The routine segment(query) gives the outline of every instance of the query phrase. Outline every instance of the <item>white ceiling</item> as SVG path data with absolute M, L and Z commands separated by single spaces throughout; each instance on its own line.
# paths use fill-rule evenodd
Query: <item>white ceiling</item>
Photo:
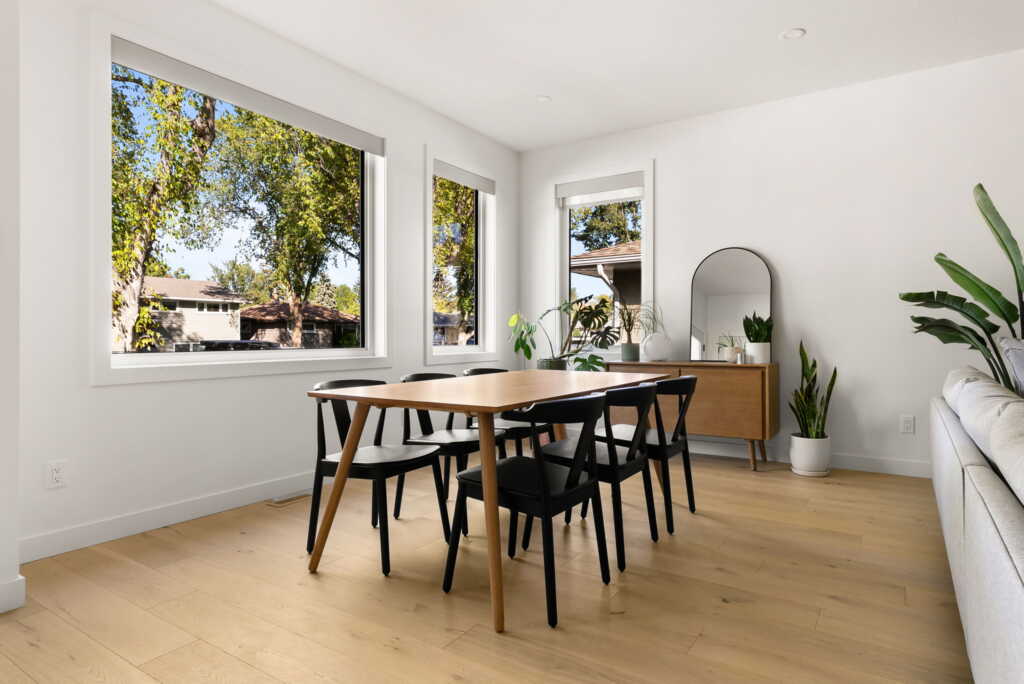
M 679 118 L 761 102 L 1024 47 L 1024 2 L 1017 0 L 585 0 L 213 0 L 217 4 L 517 149 L 530 149 Z M 795 26 L 808 28 L 806 38 L 782 41 L 778 33 Z M 553 98 L 547 104 L 536 101 L 540 94 Z

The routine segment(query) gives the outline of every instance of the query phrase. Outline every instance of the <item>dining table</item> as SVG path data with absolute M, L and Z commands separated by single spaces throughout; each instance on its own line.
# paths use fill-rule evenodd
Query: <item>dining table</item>
M 353 416 L 341 453 L 338 467 L 309 562 L 309 572 L 316 573 L 341 500 L 350 468 L 359 445 L 370 408 L 402 408 L 460 413 L 475 416 L 478 424 L 489 570 L 490 595 L 493 623 L 496 632 L 504 632 L 504 599 L 498 502 L 494 417 L 502 412 L 530 406 L 539 402 L 589 394 L 668 378 L 666 374 L 650 373 L 539 370 L 520 370 L 425 381 L 377 385 L 308 392 L 308 396 L 323 399 L 352 401 L 355 405 Z M 564 436 L 564 427 L 558 431 Z

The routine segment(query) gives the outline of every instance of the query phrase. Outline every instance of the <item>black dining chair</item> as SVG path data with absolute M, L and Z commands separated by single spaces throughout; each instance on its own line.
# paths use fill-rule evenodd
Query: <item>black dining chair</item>
M 688 498 L 689 511 L 693 514 L 696 510 L 691 465 L 685 418 L 696 388 L 697 377 L 692 375 L 656 381 L 657 395 L 677 397 L 677 409 L 674 420 L 671 432 L 666 432 L 660 402 L 654 402 L 656 426 L 646 431 L 643 448 L 648 459 L 659 463 L 666 516 L 666 526 L 669 533 L 674 534 L 674 527 L 669 461 L 678 454 L 682 456 L 684 477 Z M 608 442 L 607 433 L 611 432 L 615 442 L 621 445 L 628 445 L 634 433 L 635 426 L 626 424 L 614 424 L 610 430 L 598 428 L 596 439 L 600 442 Z
M 531 439 L 530 425 L 525 422 L 505 419 L 499 417 L 494 420 L 494 428 L 504 430 L 504 441 L 513 441 L 516 456 L 523 456 L 522 441 Z M 509 372 L 505 368 L 470 368 L 463 371 L 464 376 L 473 376 Z M 554 426 L 550 424 L 539 424 L 536 429 L 543 434 L 547 434 L 550 442 L 555 442 Z M 469 414 L 466 419 L 466 428 L 473 428 L 475 423 L 475 417 Z
M 532 428 L 541 423 L 582 424 L 570 466 L 549 462 L 541 449 L 536 429 L 532 429 L 533 458 L 515 456 L 498 462 L 496 469 L 499 505 L 508 509 L 512 515 L 509 544 L 511 549 L 515 547 L 515 522 L 520 512 L 540 519 L 542 529 L 548 624 L 554 628 L 557 623 L 557 609 L 554 565 L 553 518 L 588 499 L 594 510 L 595 532 L 602 582 L 610 583 L 610 576 L 595 459 L 594 430 L 604 407 L 604 395 L 592 395 L 538 403 L 527 409 L 502 413 L 503 418 L 528 422 Z M 457 528 L 466 517 L 467 498 L 483 499 L 482 475 L 480 466 L 458 472 L 458 489 L 453 523 Z M 449 536 L 449 548 L 442 586 L 446 593 L 451 590 L 459 545 L 459 534 Z
M 632 387 L 609 390 L 605 393 L 606 401 L 603 412 L 604 425 L 606 430 L 611 426 L 610 407 L 636 409 L 636 424 L 625 450 L 616 440 L 596 443 L 596 473 L 600 481 L 611 484 L 613 515 L 618 567 L 621 572 L 626 566 L 621 488 L 621 483 L 638 473 L 642 475 L 651 539 L 657 543 L 658 534 L 651 477 L 648 459 L 643 449 L 646 430 L 644 426 L 656 397 L 656 384 L 645 383 Z M 572 463 L 574 445 L 567 438 L 541 447 L 548 461 L 568 466 Z M 528 529 L 532 521 L 529 517 L 525 523 Z M 566 522 L 570 519 L 570 511 L 566 511 Z M 529 533 L 524 531 L 524 539 Z
M 411 409 L 405 408 L 403 412 L 403 444 L 412 445 L 433 446 L 439 448 L 439 454 L 444 458 L 443 475 L 443 490 L 446 500 L 449 492 L 451 461 L 454 456 L 457 472 L 467 468 L 469 455 L 480 450 L 479 431 L 475 429 L 454 429 L 454 413 L 448 413 L 444 429 L 435 431 L 430 413 L 426 410 L 416 410 L 419 432 L 412 435 L 411 416 Z M 400 379 L 402 383 L 455 378 L 453 374 L 443 373 L 424 372 L 408 374 Z M 399 518 L 405 476 L 399 476 L 396 493 L 394 517 Z M 505 458 L 503 431 L 495 429 L 495 439 L 499 458 Z M 468 534 L 468 523 L 464 518 L 461 527 L 463 534 Z
M 390 554 L 388 533 L 386 480 L 391 477 L 404 477 L 405 473 L 428 466 L 432 468 L 441 519 L 443 537 L 447 541 L 450 536 L 447 498 L 444 494 L 440 465 L 440 451 L 436 446 L 422 445 L 382 445 L 386 410 L 381 407 L 372 446 L 362 446 L 357 449 L 347 477 L 372 481 L 372 524 L 379 529 L 382 573 L 386 576 L 390 573 Z M 344 445 L 351 423 L 348 402 L 342 399 L 329 399 L 317 398 L 316 406 L 317 450 L 307 544 L 307 552 L 312 553 L 315 543 L 320 502 L 324 477 L 335 477 L 341 452 L 327 454 L 323 409 L 324 404 L 331 402 L 340 445 Z M 377 380 L 350 379 L 322 382 L 314 386 L 313 391 L 320 391 L 386 384 Z M 386 512 L 378 516 L 377 511 Z

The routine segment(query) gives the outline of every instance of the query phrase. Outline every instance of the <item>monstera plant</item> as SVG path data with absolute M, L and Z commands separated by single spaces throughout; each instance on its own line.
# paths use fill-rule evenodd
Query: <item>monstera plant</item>
M 607 299 L 586 297 L 573 300 L 565 299 L 557 306 L 545 310 L 534 323 L 517 312 L 508 319 L 514 350 L 530 360 L 537 346 L 535 337 L 538 330 L 545 335 L 550 355 L 538 360 L 538 367 L 553 369 L 563 369 L 571 359 L 576 370 L 602 370 L 604 366 L 602 358 L 595 353 L 585 353 L 588 347 L 605 349 L 617 342 L 619 335 L 618 329 L 609 325 L 612 311 L 611 301 Z M 557 352 L 550 335 L 544 325 L 544 319 L 552 313 L 560 314 L 566 323 L 564 338 Z
M 937 254 L 934 259 L 956 285 L 973 300 L 941 290 L 900 293 L 900 299 L 920 307 L 950 311 L 958 315 L 962 321 L 924 316 L 911 316 L 916 332 L 930 334 L 945 344 L 963 344 L 979 352 L 984 358 L 993 376 L 1009 389 L 1019 392 L 1022 388 L 1017 387 L 994 337 L 1005 323 L 1006 333 L 1018 340 L 1024 333 L 1024 323 L 1021 319 L 1021 312 L 1024 308 L 1024 263 L 1018 243 L 982 185 L 978 184 L 974 189 L 975 202 L 997 243 L 1010 263 L 1016 287 L 1016 304 L 993 286 L 942 253 Z

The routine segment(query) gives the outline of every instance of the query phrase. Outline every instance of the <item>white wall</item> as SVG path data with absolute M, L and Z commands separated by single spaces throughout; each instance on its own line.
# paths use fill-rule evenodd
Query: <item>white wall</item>
M 22 2 L 22 208 L 22 406 L 21 531 L 22 561 L 309 486 L 313 455 L 313 406 L 303 393 L 317 380 L 337 376 L 395 379 L 406 371 L 422 369 L 424 349 L 424 144 L 444 159 L 497 181 L 497 317 L 503 321 L 518 304 L 518 154 L 388 90 L 200 0 L 162 2 L 155 0 L 34 0 Z M 107 197 L 89 197 L 91 136 L 109 134 L 91 129 L 89 98 L 109 95 L 89 92 L 90 26 L 93 8 L 151 31 L 224 68 L 220 74 L 388 139 L 388 265 L 392 367 L 386 370 L 280 375 L 214 380 L 92 387 L 89 374 L 88 263 L 90 201 L 107 202 Z M 66 489 L 43 489 L 44 464 L 58 458 L 70 460 Z M 516 364 L 505 344 L 499 344 L 501 366 Z
M 19 49 L 18 12 L 17 2 L 2 2 L 0 6 L 0 92 L 6 93 L 0 111 L 0 291 L 5 292 L 7 324 L 4 335 L 0 336 L 0 613 L 16 608 L 24 602 L 24 581 L 18 570 L 18 509 L 19 405 L 18 380 L 19 365 L 18 314 L 19 261 L 18 238 L 19 213 L 18 196 L 19 181 L 18 90 L 18 53 Z
M 942 250 L 1008 291 L 1012 286 L 1009 268 L 973 205 L 972 184 L 983 181 L 1008 221 L 1024 240 L 1024 51 L 989 58 L 525 153 L 522 165 L 522 305 L 528 314 L 554 302 L 558 277 L 548 253 L 558 227 L 553 198 L 554 183 L 633 170 L 655 158 L 655 298 L 664 310 L 678 359 L 688 357 L 690 277 L 703 256 L 728 245 L 752 248 L 767 259 L 774 277 L 775 359 L 782 363 L 782 436 L 796 428 L 784 402 L 799 378 L 796 347 L 801 338 L 827 368 L 838 363 L 839 377 L 830 420 L 834 451 L 841 466 L 927 475 L 927 432 L 921 424 L 916 435 L 898 435 L 898 416 L 906 412 L 926 421 L 928 398 L 936 393 L 948 368 L 966 362 L 985 363 L 970 353 L 939 345 L 934 339 L 911 335 L 910 309 L 895 298 L 898 291 L 953 287 L 930 257 Z M 769 446 L 773 458 L 785 457 L 786 437 L 778 436 Z

